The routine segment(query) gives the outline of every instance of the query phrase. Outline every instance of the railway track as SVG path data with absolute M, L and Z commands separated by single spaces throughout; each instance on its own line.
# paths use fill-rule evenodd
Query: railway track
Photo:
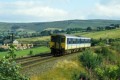
M 48 70 L 52 70 L 50 69 L 54 68 L 54 66 L 57 62 L 65 60 L 71 60 L 71 58 L 72 58 L 79 55 L 78 51 L 77 53 L 70 54 L 58 57 L 52 57 L 44 60 L 33 62 L 35 63 L 30 63 L 30 64 L 22 67 L 21 72 L 21 73 L 27 75 L 25 76 L 30 76 L 39 74 L 40 73 L 41 74 L 46 71 Z
M 16 62 L 22 66 L 22 68 L 25 68 L 23 69 L 37 65 L 46 61 L 48 61 L 52 58 L 54 57 L 49 53 L 47 53 L 45 54 L 37 55 L 29 57 L 27 57 L 16 59 Z
M 67 56 L 71 55 L 72 54 L 67 54 L 63 56 L 55 57 L 54 57 L 49 53 L 44 54 L 46 53 L 38 55 L 37 55 L 29 57 L 27 57 L 16 59 L 16 62 L 19 64 L 21 64 L 23 70 L 27 69 L 25 68 L 30 68 L 34 66 L 39 65 L 43 63 L 47 62 L 61 58 Z M 77 52 L 75 53 L 71 53 L 74 54 L 79 53 Z

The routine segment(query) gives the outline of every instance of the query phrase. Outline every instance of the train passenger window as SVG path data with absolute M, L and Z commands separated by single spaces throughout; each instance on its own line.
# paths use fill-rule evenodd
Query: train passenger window
M 78 39 L 76 39 L 76 43 L 78 43 Z
M 81 39 L 79 39 L 79 43 L 81 43 Z
M 70 42 L 72 43 L 69 44 L 73 44 L 73 40 L 74 39 L 70 38 Z
M 67 38 L 67 44 L 69 44 L 69 38 Z
M 92 42 L 90 41 L 92 40 L 88 39 L 88 43 Z
M 87 39 L 84 39 L 84 43 L 87 43 Z
M 73 45 L 74 43 L 75 45 L 76 39 L 73 39 L 72 43 L 73 41 Z
M 76 39 L 76 43 L 78 43 L 78 39 Z
M 81 39 L 81 43 L 83 43 L 83 39 Z
M 82 43 L 85 43 L 85 39 L 84 38 Z
M 87 43 L 89 43 L 89 39 L 87 39 Z
M 67 38 L 67 44 L 71 44 L 71 39 L 69 38 Z
M 84 39 L 84 43 L 87 43 L 87 39 Z
M 88 43 L 88 39 L 86 39 L 85 43 Z
M 89 43 L 91 43 L 91 39 L 89 39 Z

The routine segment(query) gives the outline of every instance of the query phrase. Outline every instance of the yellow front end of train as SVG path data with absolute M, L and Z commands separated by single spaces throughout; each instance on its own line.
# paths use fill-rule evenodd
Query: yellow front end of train
M 51 38 L 50 46 L 51 50 L 51 52 L 54 56 L 63 55 L 65 52 L 65 45 L 66 47 L 65 42 L 65 36 L 63 35 L 59 35 L 55 34 L 57 35 L 52 35 Z

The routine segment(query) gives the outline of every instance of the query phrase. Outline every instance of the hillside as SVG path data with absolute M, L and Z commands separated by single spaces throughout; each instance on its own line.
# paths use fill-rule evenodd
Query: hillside
M 120 29 L 114 29 L 113 30 L 109 30 L 101 31 L 93 32 L 89 32 L 77 33 L 73 34 L 79 36 L 84 36 L 96 39 L 103 38 L 115 38 L 113 39 L 118 38 L 120 38 Z
M 16 26 L 27 31 L 41 31 L 48 28 L 61 28 L 62 29 L 71 28 L 75 27 L 73 28 L 85 28 L 90 26 L 91 27 L 95 28 L 96 27 L 101 27 L 99 26 L 103 27 L 111 24 L 120 24 L 120 20 L 64 20 L 66 21 L 62 21 L 48 22 L 41 22 L 27 23 L 8 23 L 0 22 L 0 27 L 1 31 L 6 30 L 11 30 L 9 29 L 13 26 Z

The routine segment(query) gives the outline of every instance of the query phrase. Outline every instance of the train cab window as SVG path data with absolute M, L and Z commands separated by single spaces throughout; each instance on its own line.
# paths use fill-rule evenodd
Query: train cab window
M 55 42 L 55 36 L 51 36 L 51 41 L 54 42 Z
M 65 38 L 63 36 L 61 39 L 61 42 L 65 42 Z

